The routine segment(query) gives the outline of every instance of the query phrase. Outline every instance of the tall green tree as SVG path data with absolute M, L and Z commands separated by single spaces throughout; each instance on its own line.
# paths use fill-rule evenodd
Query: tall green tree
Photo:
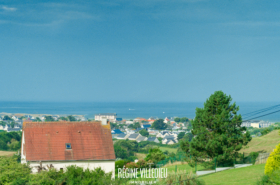
M 155 163 L 159 162 L 160 161 L 165 159 L 166 157 L 162 151 L 158 148 L 151 148 L 145 159 L 147 161 L 151 160 L 152 161 Z
M 204 104 L 204 108 L 196 108 L 196 114 L 195 118 L 192 123 L 193 128 L 192 133 L 194 137 L 191 142 L 187 141 L 181 142 L 180 145 L 183 151 L 187 152 L 188 154 L 192 155 L 192 159 L 196 161 L 202 160 L 208 157 L 212 158 L 216 158 L 220 161 L 225 161 L 234 159 L 240 149 L 245 145 L 252 139 L 249 133 L 247 132 L 245 127 L 241 127 L 242 119 L 241 115 L 237 114 L 239 107 L 234 103 L 231 104 L 232 98 L 221 91 L 217 91 L 209 97 Z
M 74 116 L 70 115 L 66 117 L 69 119 L 67 120 L 72 121 L 77 121 Z
M 13 119 L 10 117 L 6 115 L 5 115 L 3 119 L 4 120 L 8 121 L 12 121 Z
M 185 132 L 180 132 L 178 135 L 177 139 L 179 140 L 183 138 L 185 134 Z
M 152 128 L 160 130 L 163 130 L 167 128 L 167 123 L 166 125 L 163 121 L 165 120 L 161 119 L 157 119 L 159 120 L 154 121 L 151 127 Z
M 33 121 L 37 122 L 41 122 L 41 119 L 39 117 L 35 117 L 37 118 Z
M 173 120 L 178 123 L 182 120 L 178 117 Z
M 55 121 L 53 117 L 51 116 L 45 116 L 45 121 L 48 122 Z
M 149 132 L 145 129 L 143 129 L 138 132 L 143 136 L 148 137 L 149 136 Z
M 135 123 L 129 125 L 128 128 L 133 129 L 141 128 L 141 126 L 139 122 L 135 122 Z
M 180 120 L 180 122 L 184 123 L 189 121 L 187 117 L 182 117 Z

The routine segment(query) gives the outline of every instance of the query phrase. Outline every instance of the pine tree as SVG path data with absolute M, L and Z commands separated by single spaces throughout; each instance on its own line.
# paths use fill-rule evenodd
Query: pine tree
M 252 139 L 249 133 L 247 132 L 245 127 L 241 127 L 242 122 L 242 118 L 240 114 L 238 116 L 237 112 L 239 108 L 235 103 L 231 104 L 232 99 L 230 95 L 228 96 L 221 91 L 217 91 L 209 97 L 204 104 L 204 108 L 196 108 L 196 116 L 192 123 L 193 128 L 192 133 L 195 137 L 190 142 L 186 141 L 182 141 L 180 145 L 182 149 L 192 156 L 192 160 L 197 161 L 203 160 L 208 157 L 211 159 L 217 158 L 218 161 L 228 161 L 234 159 L 238 155 L 238 151 Z

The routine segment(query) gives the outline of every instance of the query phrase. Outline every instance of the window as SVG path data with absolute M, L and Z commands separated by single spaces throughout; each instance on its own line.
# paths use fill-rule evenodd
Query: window
M 71 144 L 72 143 L 66 143 L 66 149 L 72 149 Z

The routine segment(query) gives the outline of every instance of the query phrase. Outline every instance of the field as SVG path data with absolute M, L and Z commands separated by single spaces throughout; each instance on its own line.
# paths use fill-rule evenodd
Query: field
M 170 154 L 172 152 L 175 153 L 177 152 L 177 148 L 173 148 L 163 147 L 159 147 L 161 151 L 162 149 L 163 152 L 167 150 Z
M 265 164 L 260 164 L 258 165 L 253 165 L 248 167 L 233 169 L 223 171 L 199 177 L 205 181 L 206 185 L 254 185 L 259 178 L 264 174 L 264 168 Z
M 0 156 L 11 156 L 17 152 L 7 151 L 0 151 Z
M 275 147 L 280 143 L 280 139 L 279 130 L 275 130 L 270 133 L 261 137 L 256 137 L 252 139 L 248 145 L 243 148 L 240 152 L 248 152 L 246 153 L 255 152 L 268 152 L 268 153 L 272 152 Z
M 144 159 L 146 156 L 146 154 L 140 153 L 135 153 L 135 154 L 138 159 L 139 160 Z

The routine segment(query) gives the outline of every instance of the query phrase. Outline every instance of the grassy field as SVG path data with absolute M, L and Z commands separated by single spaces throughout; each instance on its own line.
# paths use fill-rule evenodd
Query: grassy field
M 138 159 L 139 160 L 144 159 L 146 156 L 146 154 L 140 153 L 135 153 L 135 154 Z
M 254 185 L 259 178 L 264 174 L 264 168 L 265 164 L 261 164 L 257 165 L 253 165 L 248 167 L 233 169 L 228 170 L 211 174 L 199 177 L 205 181 L 206 185 Z
M 0 151 L 0 156 L 11 156 L 17 152 L 7 151 Z
M 248 145 L 243 148 L 240 152 L 249 152 L 247 153 L 254 152 L 268 152 L 268 153 L 272 152 L 275 147 L 280 143 L 280 139 L 279 130 L 275 130 L 270 133 L 261 137 L 256 137 L 252 139 Z
M 171 153 L 171 152 L 176 153 L 177 152 L 177 148 L 173 148 L 163 147 L 159 147 L 161 151 L 162 149 L 163 152 L 167 150 L 167 151 Z

